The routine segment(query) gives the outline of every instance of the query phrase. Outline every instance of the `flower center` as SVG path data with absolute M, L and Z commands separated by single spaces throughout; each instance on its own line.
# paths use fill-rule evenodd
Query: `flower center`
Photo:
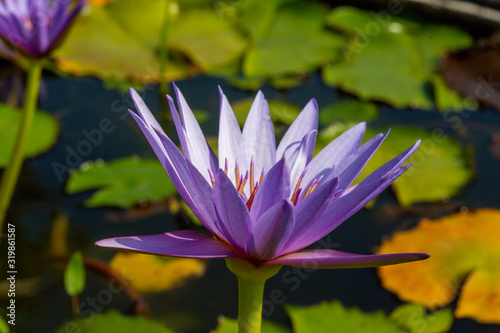
M 293 193 L 290 200 L 293 203 L 295 207 L 299 201 L 299 197 L 302 200 L 314 191 L 322 180 L 323 176 L 321 176 L 313 181 L 311 183 L 304 192 L 300 186 L 307 171 L 307 169 L 302 172 L 302 173 L 298 180 Z M 303 193 L 302 197 L 299 196 Z
M 254 167 L 253 156 L 251 159 L 249 171 L 246 172 L 244 177 L 240 172 L 238 160 L 235 161 L 235 185 L 236 189 L 244 201 L 246 201 L 246 205 L 249 211 L 251 210 L 252 204 L 256 194 L 264 178 L 265 174 L 264 167 L 262 170 L 259 180 L 255 182 L 255 165 Z M 300 187 L 307 170 L 306 168 L 302 173 L 298 180 L 290 200 L 295 207 L 299 201 L 305 198 L 315 190 L 323 178 L 323 175 L 312 181 L 305 191 Z M 249 194 L 248 199 L 243 191 L 248 181 L 249 181 Z M 225 157 L 225 162 L 224 171 L 227 176 L 228 174 L 228 161 Z M 208 171 L 213 188 L 215 180 L 209 169 Z

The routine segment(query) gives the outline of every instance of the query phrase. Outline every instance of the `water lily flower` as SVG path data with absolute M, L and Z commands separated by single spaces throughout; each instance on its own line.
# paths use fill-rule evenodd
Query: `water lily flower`
M 0 0 L 0 37 L 13 47 L 30 56 L 36 58 L 40 58 L 46 55 L 57 46 L 73 21 L 75 17 L 85 5 L 86 0 Z
M 277 147 L 268 104 L 261 92 L 257 94 L 242 131 L 226 97 L 220 89 L 220 119 L 217 157 L 209 146 L 191 110 L 179 89 L 174 85 L 180 116 L 171 97 L 167 96 L 176 129 L 182 148 L 182 152 L 163 131 L 139 95 L 131 88 L 131 95 L 139 114 L 129 111 L 148 140 L 180 195 L 210 233 L 211 237 L 195 231 L 183 230 L 151 235 L 109 238 L 97 242 L 97 246 L 166 256 L 200 258 L 226 258 L 229 269 L 237 275 L 240 282 L 240 325 L 249 315 L 248 303 L 254 302 L 254 295 L 263 292 L 263 283 L 257 287 L 252 284 L 256 281 L 264 281 L 277 272 L 282 265 L 316 268 L 350 268 L 379 266 L 425 259 L 429 255 L 421 253 L 408 253 L 377 255 L 352 254 L 330 249 L 303 249 L 324 237 L 373 199 L 411 166 L 402 166 L 418 147 L 418 142 L 379 168 L 357 185 L 351 185 L 372 155 L 377 150 L 389 133 L 379 134 L 361 145 L 366 125 L 362 122 L 341 135 L 313 157 L 313 152 L 317 135 L 318 107 L 314 99 L 307 104 L 285 134 Z M 260 317 L 247 320 L 260 323 Z M 240 330 L 240 332 L 258 332 L 258 330 Z

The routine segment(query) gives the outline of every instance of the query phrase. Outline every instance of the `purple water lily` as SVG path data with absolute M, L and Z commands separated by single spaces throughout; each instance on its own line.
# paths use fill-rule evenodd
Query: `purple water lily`
M 46 55 L 57 46 L 63 36 L 76 16 L 85 5 L 86 0 L 0 0 L 0 35 L 6 42 L 22 52 L 35 58 L 40 58 Z
M 313 158 L 313 152 L 317 133 L 318 107 L 314 99 L 308 103 L 287 131 L 277 148 L 268 105 L 262 93 L 258 93 L 248 115 L 244 128 L 241 130 L 225 95 L 220 91 L 221 98 L 218 158 L 209 146 L 192 112 L 178 88 L 174 86 L 181 118 L 171 97 L 167 96 L 183 154 L 163 131 L 139 95 L 131 88 L 131 95 L 139 114 L 129 111 L 142 130 L 181 196 L 213 237 L 209 237 L 195 231 L 182 230 L 152 235 L 110 238 L 98 241 L 97 246 L 168 256 L 198 258 L 240 258 L 258 267 L 266 265 L 285 265 L 321 268 L 371 267 L 425 259 L 429 255 L 420 253 L 373 255 L 352 254 L 329 249 L 302 250 L 325 236 L 378 195 L 410 166 L 402 166 L 411 154 L 418 148 L 419 142 L 382 166 L 357 185 L 351 186 L 354 180 L 389 133 L 378 134 L 360 146 L 365 130 L 365 122 L 353 127 L 334 140 Z

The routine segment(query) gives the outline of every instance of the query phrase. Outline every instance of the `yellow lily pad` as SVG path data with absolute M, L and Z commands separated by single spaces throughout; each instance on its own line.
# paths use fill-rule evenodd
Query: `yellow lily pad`
M 192 278 L 200 277 L 205 274 L 206 266 L 206 261 L 197 259 L 175 258 L 167 258 L 137 253 L 117 253 L 110 262 L 110 266 L 125 277 L 137 291 L 145 293 L 150 292 L 158 292 L 170 290 L 183 285 L 187 279 Z
M 377 254 L 400 252 L 427 252 L 431 254 L 430 260 L 409 265 L 399 265 L 380 267 L 378 273 L 385 288 L 395 293 L 403 300 L 422 304 L 431 309 L 443 306 L 459 297 L 455 316 L 472 318 L 481 323 L 500 323 L 500 253 L 500 244 L 497 239 L 500 234 L 500 211 L 493 209 L 481 209 L 474 212 L 456 214 L 436 220 L 423 219 L 415 229 L 396 233 L 390 240 L 384 241 Z

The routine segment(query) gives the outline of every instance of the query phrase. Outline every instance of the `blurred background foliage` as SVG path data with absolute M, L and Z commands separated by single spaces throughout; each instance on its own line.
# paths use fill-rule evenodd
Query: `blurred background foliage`
M 272 304 L 282 310 L 263 325 L 263 332 L 331 332 L 333 326 L 337 332 L 495 332 L 500 324 L 500 289 L 498 285 L 500 251 L 496 242 L 499 214 L 498 169 L 500 156 L 499 101 L 500 77 L 498 35 L 480 34 L 475 27 L 436 21 L 401 7 L 379 2 L 364 9 L 317 1 L 291 0 L 91 0 L 51 59 L 45 62 L 45 77 L 59 76 L 67 86 L 90 77 L 103 83 L 101 89 L 124 95 L 130 85 L 158 100 L 152 109 L 168 130 L 171 119 L 163 98 L 171 81 L 198 82 L 208 77 L 222 84 L 239 99 L 231 100 L 238 122 L 242 125 L 258 88 L 270 93 L 270 113 L 279 139 L 303 107 L 293 96 L 301 86 L 313 83 L 315 92 L 326 94 L 325 103 L 320 106 L 317 152 L 344 131 L 361 121 L 367 121 L 367 138 L 391 128 L 391 133 L 360 175 L 361 179 L 420 138 L 423 144 L 409 162 L 415 165 L 391 186 L 394 193 L 370 203 L 351 228 L 339 230 L 344 246 L 380 253 L 408 251 L 432 253 L 430 260 L 416 264 L 385 267 L 378 270 L 382 286 L 389 291 L 378 291 L 372 296 L 324 301 L 318 304 L 300 298 L 297 305 Z M 81 126 L 71 132 L 60 113 L 40 110 L 37 114 L 25 157 L 39 156 L 32 169 L 24 170 L 24 186 L 31 190 L 33 174 L 55 172 L 59 181 L 50 217 L 34 223 L 44 236 L 34 241 L 29 229 L 19 237 L 27 242 L 25 272 L 19 283 L 20 299 L 44 301 L 65 283 L 71 303 L 56 297 L 51 304 L 67 304 L 67 311 L 45 308 L 44 316 L 54 317 L 41 326 L 62 332 L 79 329 L 83 332 L 236 332 L 236 321 L 212 315 L 222 306 L 212 300 L 198 307 L 197 297 L 214 289 L 217 297 L 226 298 L 227 281 L 201 261 L 119 253 L 101 260 L 89 258 L 104 256 L 91 246 L 98 238 L 144 232 L 145 224 L 155 222 L 155 228 L 203 228 L 180 198 L 158 160 L 150 154 L 137 151 L 142 157 L 120 154 L 123 147 L 138 145 L 139 135 L 115 140 L 110 154 L 84 156 L 66 141 L 82 135 Z M 0 54 L 15 65 L 4 74 L 0 120 L 0 167 L 4 166 L 20 116 L 17 106 L 24 92 L 20 70 L 27 65 L 21 55 L 0 48 Z M 204 129 L 216 134 L 217 114 L 196 102 L 195 114 Z M 50 149 L 66 154 L 66 163 L 44 168 Z M 22 324 L 18 331 L 0 321 L 0 332 L 30 332 L 39 328 L 35 322 Z M 107 116 L 110 103 L 104 101 L 88 112 Z M 355 227 L 364 227 L 374 221 L 373 235 L 358 234 Z M 476 183 L 489 183 L 497 192 L 482 193 Z M 89 131 L 83 135 L 97 147 L 102 143 L 105 131 L 91 141 Z M 39 310 L 28 309 L 20 318 L 40 315 Z M 83 258 L 70 259 L 70 254 L 82 247 Z M 310 276 L 302 271 L 292 276 L 303 282 Z M 207 137 L 212 148 L 217 151 L 217 137 Z M 75 242 L 79 233 L 90 234 L 85 241 Z M 68 203 L 76 204 L 75 212 L 66 213 Z M 14 218 L 27 214 L 20 205 Z M 368 278 L 377 281 L 371 287 L 381 289 L 374 273 Z M 99 307 L 95 309 L 87 297 L 97 299 Z M 490 173 L 481 173 L 483 163 L 488 164 Z M 167 311 L 160 305 L 173 304 Z M 235 306 L 223 302 L 230 311 Z M 53 92 L 49 98 L 62 97 Z

